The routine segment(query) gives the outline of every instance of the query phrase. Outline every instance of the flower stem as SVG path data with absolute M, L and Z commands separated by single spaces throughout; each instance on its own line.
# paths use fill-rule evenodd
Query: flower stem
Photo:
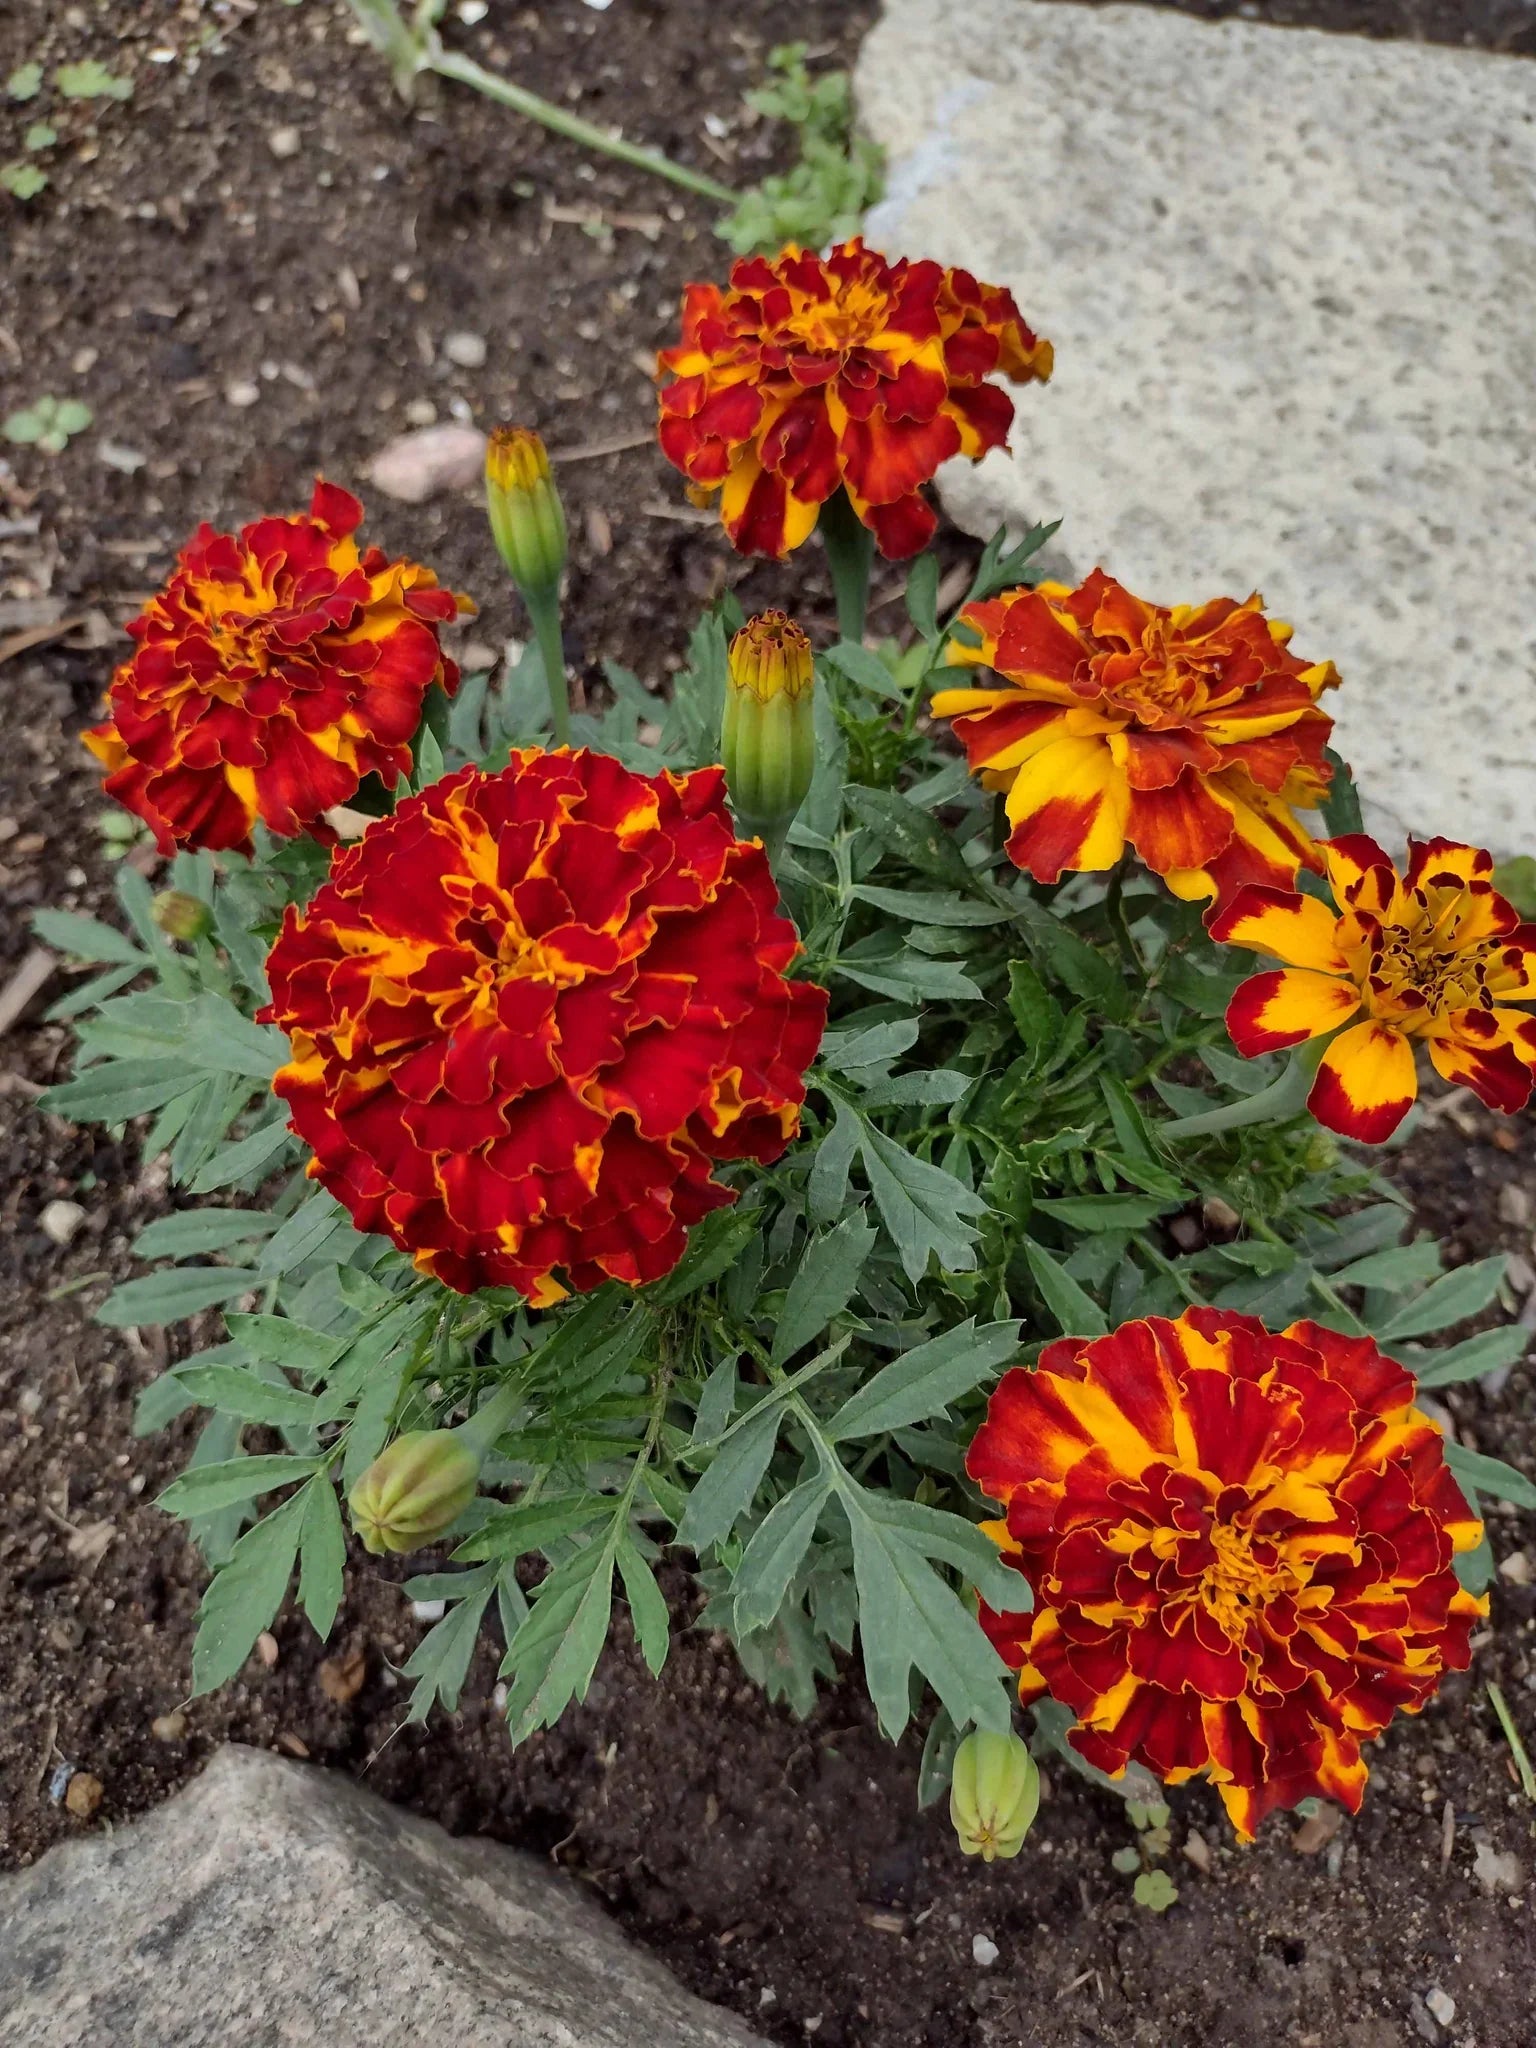
M 570 745 L 569 697 L 563 648 L 558 593 L 553 591 L 538 592 L 524 591 L 525 597 L 545 673 L 550 702 L 553 733 L 556 745 Z
M 845 641 L 863 644 L 875 538 L 855 515 L 845 491 L 840 489 L 822 504 L 818 526 L 827 554 L 836 600 L 839 635 Z

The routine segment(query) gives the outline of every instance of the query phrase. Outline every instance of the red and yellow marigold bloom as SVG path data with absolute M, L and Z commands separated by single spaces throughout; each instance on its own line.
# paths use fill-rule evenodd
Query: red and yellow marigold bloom
M 1258 597 L 1168 608 L 1138 599 L 1099 569 L 1076 589 L 1048 582 L 966 606 L 948 660 L 994 670 L 995 682 L 940 691 L 933 699 L 934 714 L 950 719 L 984 785 L 1006 792 L 1011 860 L 1039 881 L 1053 883 L 1067 870 L 1100 870 L 1116 865 L 1127 845 L 1182 898 L 1224 900 L 1245 882 L 1291 885 L 1300 866 L 1320 866 L 1312 840 L 1293 813 L 1319 803 L 1331 779 L 1324 752 L 1333 723 L 1316 699 L 1339 679 L 1332 662 L 1306 665 L 1289 651 L 1290 626 L 1265 617 Z
M 674 379 L 661 390 L 659 441 L 667 458 L 688 478 L 701 502 L 719 489 L 723 524 L 739 552 L 781 559 L 810 536 L 822 504 L 840 488 L 888 558 L 910 557 L 926 546 L 937 520 L 919 490 L 951 456 L 977 458 L 1007 442 L 1014 402 L 987 378 L 998 372 L 1017 383 L 1050 377 L 1052 346 L 1025 327 L 1011 293 L 930 261 L 890 261 L 855 238 L 822 257 L 792 246 L 773 259 L 758 255 L 735 262 L 726 287 L 696 282 L 685 290 L 680 344 L 661 352 L 658 365 Z
M 1131 1322 L 1100 1340 L 1064 1339 L 1047 1346 L 1035 1370 L 1013 1369 L 995 1390 L 966 1469 L 1004 1514 L 988 1531 L 1034 1591 L 1032 1613 L 981 1613 L 1026 1702 L 1048 1693 L 1078 1716 L 1069 1740 L 1089 1762 L 1116 1776 L 1135 1758 L 1172 1785 L 1205 1772 L 1244 1839 L 1269 1812 L 1317 1795 L 1358 1811 L 1368 1772 L 1360 1750 L 1400 1711 L 1418 1712 L 1447 1671 L 1467 1668 L 1471 1625 L 1487 1606 L 1460 1588 L 1452 1557 L 1476 1545 L 1482 1531 L 1445 1464 L 1440 1431 L 1413 1405 L 1414 1381 L 1373 1342 L 1300 1321 L 1276 1336 L 1252 1317 L 1197 1307 L 1177 1318 Z
M 289 1034 L 293 1054 L 273 1083 L 314 1156 L 309 1170 L 350 1210 L 360 1230 L 382 1232 L 452 1288 L 515 1287 L 538 1307 L 614 1278 L 637 1286 L 667 1273 L 683 1252 L 686 1227 L 735 1197 L 710 1175 L 717 1161 L 777 1159 L 798 1128 L 804 1073 L 821 1041 L 826 991 L 785 977 L 798 948 L 761 848 L 734 839 L 719 767 L 646 778 L 597 753 L 521 751 L 494 776 L 470 767 L 407 800 L 341 854 L 306 911 L 289 910 L 267 965 L 273 1000 L 264 1016 Z
M 110 684 L 110 720 L 84 734 L 85 743 L 106 767 L 105 789 L 149 825 L 164 853 L 177 847 L 249 850 L 257 819 L 279 836 L 311 833 L 329 841 L 321 814 L 350 800 L 369 774 L 391 787 L 411 768 L 410 746 L 429 687 L 457 688 L 458 668 L 440 650 L 439 630 L 469 603 L 440 588 L 431 570 L 355 543 L 363 508 L 349 492 L 317 480 L 308 515 L 262 518 L 230 536 L 204 524 L 180 554 L 177 572 L 128 629 L 138 645 Z
M 1227 1010 L 1228 1029 L 1238 1050 L 1250 1058 L 1340 1030 L 1322 1055 L 1308 1104 L 1319 1123 L 1361 1142 L 1380 1143 L 1392 1134 L 1418 1094 L 1414 1040 L 1425 1040 L 1433 1066 L 1446 1080 L 1468 1087 L 1492 1108 L 1512 1113 L 1523 1107 L 1536 1084 L 1536 1019 L 1511 1005 L 1536 1002 L 1536 932 L 1493 887 L 1491 854 L 1446 839 L 1410 843 L 1408 867 L 1401 878 L 1381 846 L 1364 835 L 1348 835 L 1321 845 L 1336 909 L 1311 896 L 1260 887 L 1244 889 L 1211 923 L 1212 936 L 1287 963 L 1241 985 Z

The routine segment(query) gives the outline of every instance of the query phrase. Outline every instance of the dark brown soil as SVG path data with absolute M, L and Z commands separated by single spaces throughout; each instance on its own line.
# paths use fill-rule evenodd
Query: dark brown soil
M 422 1631 L 389 1572 L 360 1556 L 335 1641 L 325 1650 L 289 1615 L 276 1628 L 276 1655 L 157 1735 L 151 1724 L 181 1710 L 201 1564 L 150 1500 L 187 1454 L 184 1431 L 139 1444 L 129 1434 L 133 1395 L 166 1361 L 159 1332 L 132 1341 L 90 1320 L 140 1225 L 168 1204 L 163 1174 L 128 1148 L 38 1114 L 35 1094 L 68 1063 L 68 1032 L 37 1023 L 37 1003 L 0 1046 L 5 1179 L 0 1281 L 0 1861 L 27 1862 L 80 1825 L 48 1792 L 62 1759 L 103 1781 L 99 1824 L 118 1824 L 173 1790 L 223 1738 L 336 1764 L 426 1814 L 555 1856 L 702 1993 L 725 2000 L 776 2040 L 893 2048 L 1120 2043 L 1395 2048 L 1421 2039 L 1510 2048 L 1529 2041 L 1536 1832 L 1482 1687 L 1496 1676 L 1526 1731 L 1536 1731 L 1536 1592 L 1506 1575 L 1474 1670 L 1380 1748 L 1364 1815 L 1316 1854 L 1297 1852 L 1294 1822 L 1272 1821 L 1256 1850 L 1238 1851 L 1204 1790 L 1174 1795 L 1178 1905 L 1162 1919 L 1136 1908 L 1109 1858 L 1131 1839 L 1121 1808 L 1059 1767 L 1025 1855 L 988 1873 L 962 1862 L 941 1813 L 914 1812 L 915 1744 L 885 1746 L 854 1682 L 802 1726 L 763 1704 L 723 1643 L 684 1630 L 660 1684 L 645 1676 L 620 1625 L 585 1706 L 514 1756 L 494 1711 L 494 1655 L 481 1651 L 460 1714 L 402 1734 L 398 1667 Z M 0 474 L 0 688 L 9 720 L 0 759 L 0 983 L 26 952 L 32 906 L 111 904 L 94 824 L 100 794 L 72 735 L 94 710 L 122 624 L 195 522 L 292 508 L 317 468 L 350 485 L 416 401 L 531 422 L 565 450 L 646 433 L 649 360 L 686 278 L 719 267 L 706 206 L 578 152 L 465 94 L 426 95 L 408 116 L 334 0 L 182 10 L 110 0 L 65 11 L 22 0 L 0 12 L 0 69 L 94 56 L 135 81 L 130 102 L 0 101 L 0 124 L 52 120 L 51 189 L 24 209 L 0 197 L 0 412 L 45 393 L 86 398 L 97 421 L 57 459 L 17 451 Z M 728 180 L 759 176 L 775 139 L 739 119 L 768 43 L 798 34 L 845 61 L 869 12 L 816 0 L 617 0 L 609 11 L 553 0 L 453 32 L 477 57 Z M 801 611 L 826 603 L 813 560 L 784 575 L 739 564 L 688 510 L 646 444 L 562 467 L 575 541 L 568 629 L 584 675 L 614 655 L 660 686 L 702 598 L 731 578 L 750 604 L 793 593 Z M 1508 1127 L 1458 1103 L 1414 1139 L 1399 1177 L 1457 1259 L 1503 1247 L 1531 1259 L 1536 1125 Z M 468 496 L 394 506 L 366 489 L 372 534 L 477 593 L 484 610 L 467 635 L 493 644 L 520 627 Z M 1511 0 L 1283 0 L 1243 10 L 1191 3 L 1191 10 L 1528 47 L 1531 7 Z M 1529 1368 L 1499 1392 L 1451 1390 L 1462 1437 L 1536 1471 Z M 87 1223 L 66 1250 L 49 1244 L 37 1217 L 56 1196 L 81 1202 Z M 1519 1890 L 1485 1893 L 1471 1867 L 1480 1844 L 1519 1859 Z M 441 344 L 456 329 L 485 337 L 484 368 L 452 368 Z M 1498 1513 L 1495 1548 L 1536 1558 L 1536 1527 Z M 6 643 L 56 608 L 70 634 L 17 654 Z M 1436 1985 L 1457 2001 L 1455 2023 L 1437 2032 L 1421 2000 Z M 104 439 L 145 457 L 132 477 L 100 461 Z M 271 135 L 296 128 L 298 154 L 274 155 Z M 976 1935 L 997 1943 L 991 1968 L 974 1960 Z

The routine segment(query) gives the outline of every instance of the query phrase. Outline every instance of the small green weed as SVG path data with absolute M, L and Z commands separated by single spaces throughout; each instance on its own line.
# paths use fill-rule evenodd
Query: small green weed
M 770 82 L 746 95 L 748 104 L 765 117 L 789 123 L 799 130 L 800 159 L 790 172 L 768 177 L 745 195 L 716 231 L 737 253 L 779 248 L 789 241 L 814 249 L 856 234 L 865 211 L 882 193 L 884 156 L 876 143 L 855 132 L 850 84 L 846 71 L 827 72 L 813 79 L 805 65 L 805 43 L 780 45 L 769 54 Z
M 32 405 L 7 417 L 0 428 L 7 440 L 18 445 L 34 445 L 46 453 L 55 454 L 62 451 L 70 439 L 90 426 L 94 416 L 90 407 L 78 400 L 43 396 L 34 401 Z
M 54 84 L 67 99 L 92 99 L 103 98 L 124 101 L 132 96 L 133 84 L 130 79 L 113 74 L 97 60 L 92 59 L 59 66 L 54 75 Z

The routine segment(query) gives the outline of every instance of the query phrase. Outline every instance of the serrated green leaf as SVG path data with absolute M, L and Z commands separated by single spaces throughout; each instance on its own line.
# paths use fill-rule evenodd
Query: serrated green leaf
M 150 957 L 125 934 L 88 915 L 57 910 L 41 910 L 32 919 L 33 929 L 39 938 L 68 956 L 77 960 L 149 968 Z
M 686 1510 L 676 1532 L 676 1541 L 698 1552 L 725 1539 L 740 1516 L 747 1511 L 768 1468 L 784 1413 L 781 1402 L 765 1402 L 761 1412 L 752 1414 L 723 1444 L 690 1493 Z
M 668 1307 L 716 1280 L 737 1261 L 747 1241 L 761 1229 L 761 1218 L 756 1212 L 732 1209 L 716 1211 L 690 1231 L 688 1252 L 670 1274 L 647 1289 L 645 1300 Z
M 918 1280 L 926 1273 L 930 1256 L 936 1257 L 942 1270 L 967 1271 L 974 1267 L 976 1231 L 968 1220 L 985 1214 L 987 1205 L 946 1170 L 916 1157 L 861 1117 L 858 1140 L 870 1188 L 909 1279 Z
M 880 1370 L 845 1402 L 823 1429 L 828 1441 L 878 1434 L 902 1428 L 935 1415 L 980 1384 L 1018 1352 L 1020 1326 L 1013 1321 L 977 1326 L 973 1317 L 964 1322 L 911 1349 Z
M 859 688 L 878 700 L 887 701 L 900 698 L 904 694 L 900 683 L 892 671 L 877 653 L 859 643 L 843 640 L 832 646 L 821 658 Z
M 1464 1490 L 1469 1488 L 1507 1500 L 1522 1508 L 1536 1508 L 1536 1484 L 1513 1466 L 1502 1460 L 1476 1452 L 1447 1439 L 1444 1449 L 1446 1463 Z
M 1094 1337 L 1106 1334 L 1108 1325 L 1102 1310 L 1045 1248 L 1033 1239 L 1025 1239 L 1023 1248 L 1033 1276 L 1048 1309 L 1064 1335 Z
M 1528 1348 L 1531 1333 L 1519 1324 L 1511 1324 L 1480 1333 L 1436 1355 L 1420 1367 L 1414 1368 L 1418 1386 L 1432 1388 L 1476 1379 L 1487 1373 L 1519 1362 Z
M 228 1186 L 257 1174 L 270 1165 L 293 1139 L 285 1124 L 281 1119 L 221 1148 L 193 1177 L 189 1185 L 191 1193 L 205 1193 Z
M 975 880 L 953 839 L 924 812 L 893 791 L 871 789 L 853 783 L 845 790 L 846 805 L 895 856 L 920 872 L 947 883 L 967 894 L 976 894 Z
M 277 1228 L 276 1220 L 266 1212 L 243 1209 L 210 1208 L 184 1211 L 156 1220 L 138 1233 L 131 1248 L 141 1258 L 193 1256 L 226 1249 L 231 1245 L 267 1235 Z
M 449 1712 L 456 1708 L 470 1666 L 484 1614 L 498 1577 L 496 1564 L 486 1564 L 477 1571 L 457 1575 L 457 1584 L 449 1596 L 457 1601 L 447 1615 L 424 1636 L 403 1668 L 403 1675 L 417 1680 L 407 1710 L 407 1724 L 423 1722 L 439 1698 Z
M 1030 1053 L 1037 1067 L 1059 1045 L 1065 1021 L 1062 1009 L 1032 965 L 1026 961 L 1016 960 L 1009 963 L 1009 983 L 1008 1006 L 1022 1043 Z
M 263 1275 L 250 1269 L 218 1267 L 183 1267 L 126 1282 L 115 1289 L 95 1313 L 95 1320 L 111 1326 L 166 1325 L 230 1300 L 262 1285 Z
M 155 1505 L 183 1518 L 208 1514 L 255 1498 L 309 1476 L 321 1468 L 322 1459 L 284 1454 L 238 1457 L 211 1464 L 189 1467 L 160 1494 Z
M 908 574 L 905 603 L 909 618 L 922 639 L 932 641 L 938 636 L 936 611 L 939 576 L 938 557 L 928 550 L 917 556 Z
M 525 1505 L 516 1504 L 494 1510 L 454 1553 L 456 1562 L 517 1558 L 533 1550 L 541 1550 L 612 1513 L 614 1504 L 610 1496 L 586 1493 L 572 1497 L 541 1499 Z
M 346 1538 L 334 1485 L 328 1473 L 320 1473 L 310 1480 L 299 1497 L 304 1503 L 300 1542 L 299 1602 L 320 1640 L 328 1639 L 343 1597 Z
M 1077 1232 L 1134 1231 L 1144 1228 L 1175 1205 L 1169 1200 L 1155 1197 L 1104 1195 L 1080 1197 L 1037 1198 L 1033 1207 Z
M 733 1609 L 737 1633 L 749 1633 L 767 1626 L 775 1619 L 806 1554 L 825 1503 L 830 1496 L 832 1481 L 827 1471 L 818 1465 L 774 1505 L 752 1536 L 742 1556 L 732 1584 Z
M 1398 1312 L 1376 1333 L 1382 1344 L 1426 1334 L 1451 1325 L 1479 1313 L 1495 1299 L 1506 1273 L 1507 1261 L 1503 1254 L 1453 1269 Z
M 986 927 L 1009 921 L 1010 913 L 1005 907 L 953 892 L 932 892 L 890 889 L 867 884 L 856 884 L 851 892 L 854 897 L 888 913 L 899 922 L 948 928 Z
M 1401 1289 L 1434 1279 L 1442 1269 L 1440 1249 L 1432 1239 L 1422 1239 L 1410 1244 L 1396 1245 L 1371 1254 L 1334 1270 L 1330 1277 L 1334 1285 L 1351 1285 L 1366 1288 Z
M 317 1418 L 315 1396 L 299 1390 L 279 1385 L 236 1365 L 183 1366 L 176 1369 L 176 1379 L 200 1405 L 235 1415 L 243 1420 L 283 1427 L 311 1425 Z
M 273 1314 L 232 1312 L 225 1315 L 226 1327 L 241 1352 L 251 1358 L 313 1376 L 328 1371 L 342 1352 L 345 1340 L 307 1327 L 287 1317 Z
M 738 1367 L 739 1353 L 731 1352 L 713 1368 L 704 1383 L 696 1409 L 692 1440 L 697 1443 L 707 1442 L 723 1434 L 732 1419 L 738 1390 Z
M 289 1216 L 259 1255 L 259 1266 L 263 1277 L 279 1276 L 290 1272 L 318 1254 L 332 1236 L 353 1229 L 350 1217 L 345 1209 L 328 1193 L 317 1191 Z
M 189 1074 L 185 1064 L 164 1058 L 112 1060 L 86 1069 L 74 1080 L 48 1089 L 38 1100 L 38 1108 L 78 1122 L 99 1122 L 115 1125 L 157 1109 L 201 1086 L 201 1076 Z
M 209 1693 L 235 1676 L 251 1652 L 257 1638 L 274 1617 L 287 1590 L 301 1533 L 305 1502 L 301 1492 L 255 1524 L 235 1544 L 228 1561 L 215 1574 L 201 1601 L 192 1659 L 193 1695 Z
M 835 1121 L 831 1130 L 824 1133 L 815 1152 L 807 1185 L 807 1208 L 812 1225 L 821 1226 L 833 1222 L 845 1209 L 852 1162 L 859 1147 L 862 1125 L 858 1115 L 840 1100 L 835 1103 Z
M 920 1028 L 915 1018 L 900 1018 L 850 1032 L 829 1032 L 823 1041 L 819 1056 L 821 1063 L 834 1072 L 845 1072 L 889 1063 L 916 1044 Z
M 630 1611 L 635 1637 L 652 1676 L 658 1676 L 665 1664 L 670 1645 L 670 1619 L 668 1609 L 651 1569 L 626 1530 L 618 1540 L 616 1557 Z
M 802 1256 L 786 1295 L 774 1334 L 770 1361 L 776 1365 L 784 1364 L 796 1351 L 815 1340 L 850 1301 L 878 1233 L 857 1210 L 824 1235 L 813 1240 Z
M 348 1494 L 385 1445 L 412 1355 L 412 1346 L 402 1343 L 374 1366 L 362 1387 L 352 1419 L 343 1460 L 343 1488 Z
M 544 1580 L 534 1596 L 529 1616 L 510 1643 L 502 1669 L 509 1678 L 507 1716 L 512 1742 L 517 1745 L 538 1727 L 553 1725 L 571 1701 L 584 1698 L 606 1638 L 611 1613 L 617 1530 L 612 1528 L 604 1537 L 594 1539 Z

